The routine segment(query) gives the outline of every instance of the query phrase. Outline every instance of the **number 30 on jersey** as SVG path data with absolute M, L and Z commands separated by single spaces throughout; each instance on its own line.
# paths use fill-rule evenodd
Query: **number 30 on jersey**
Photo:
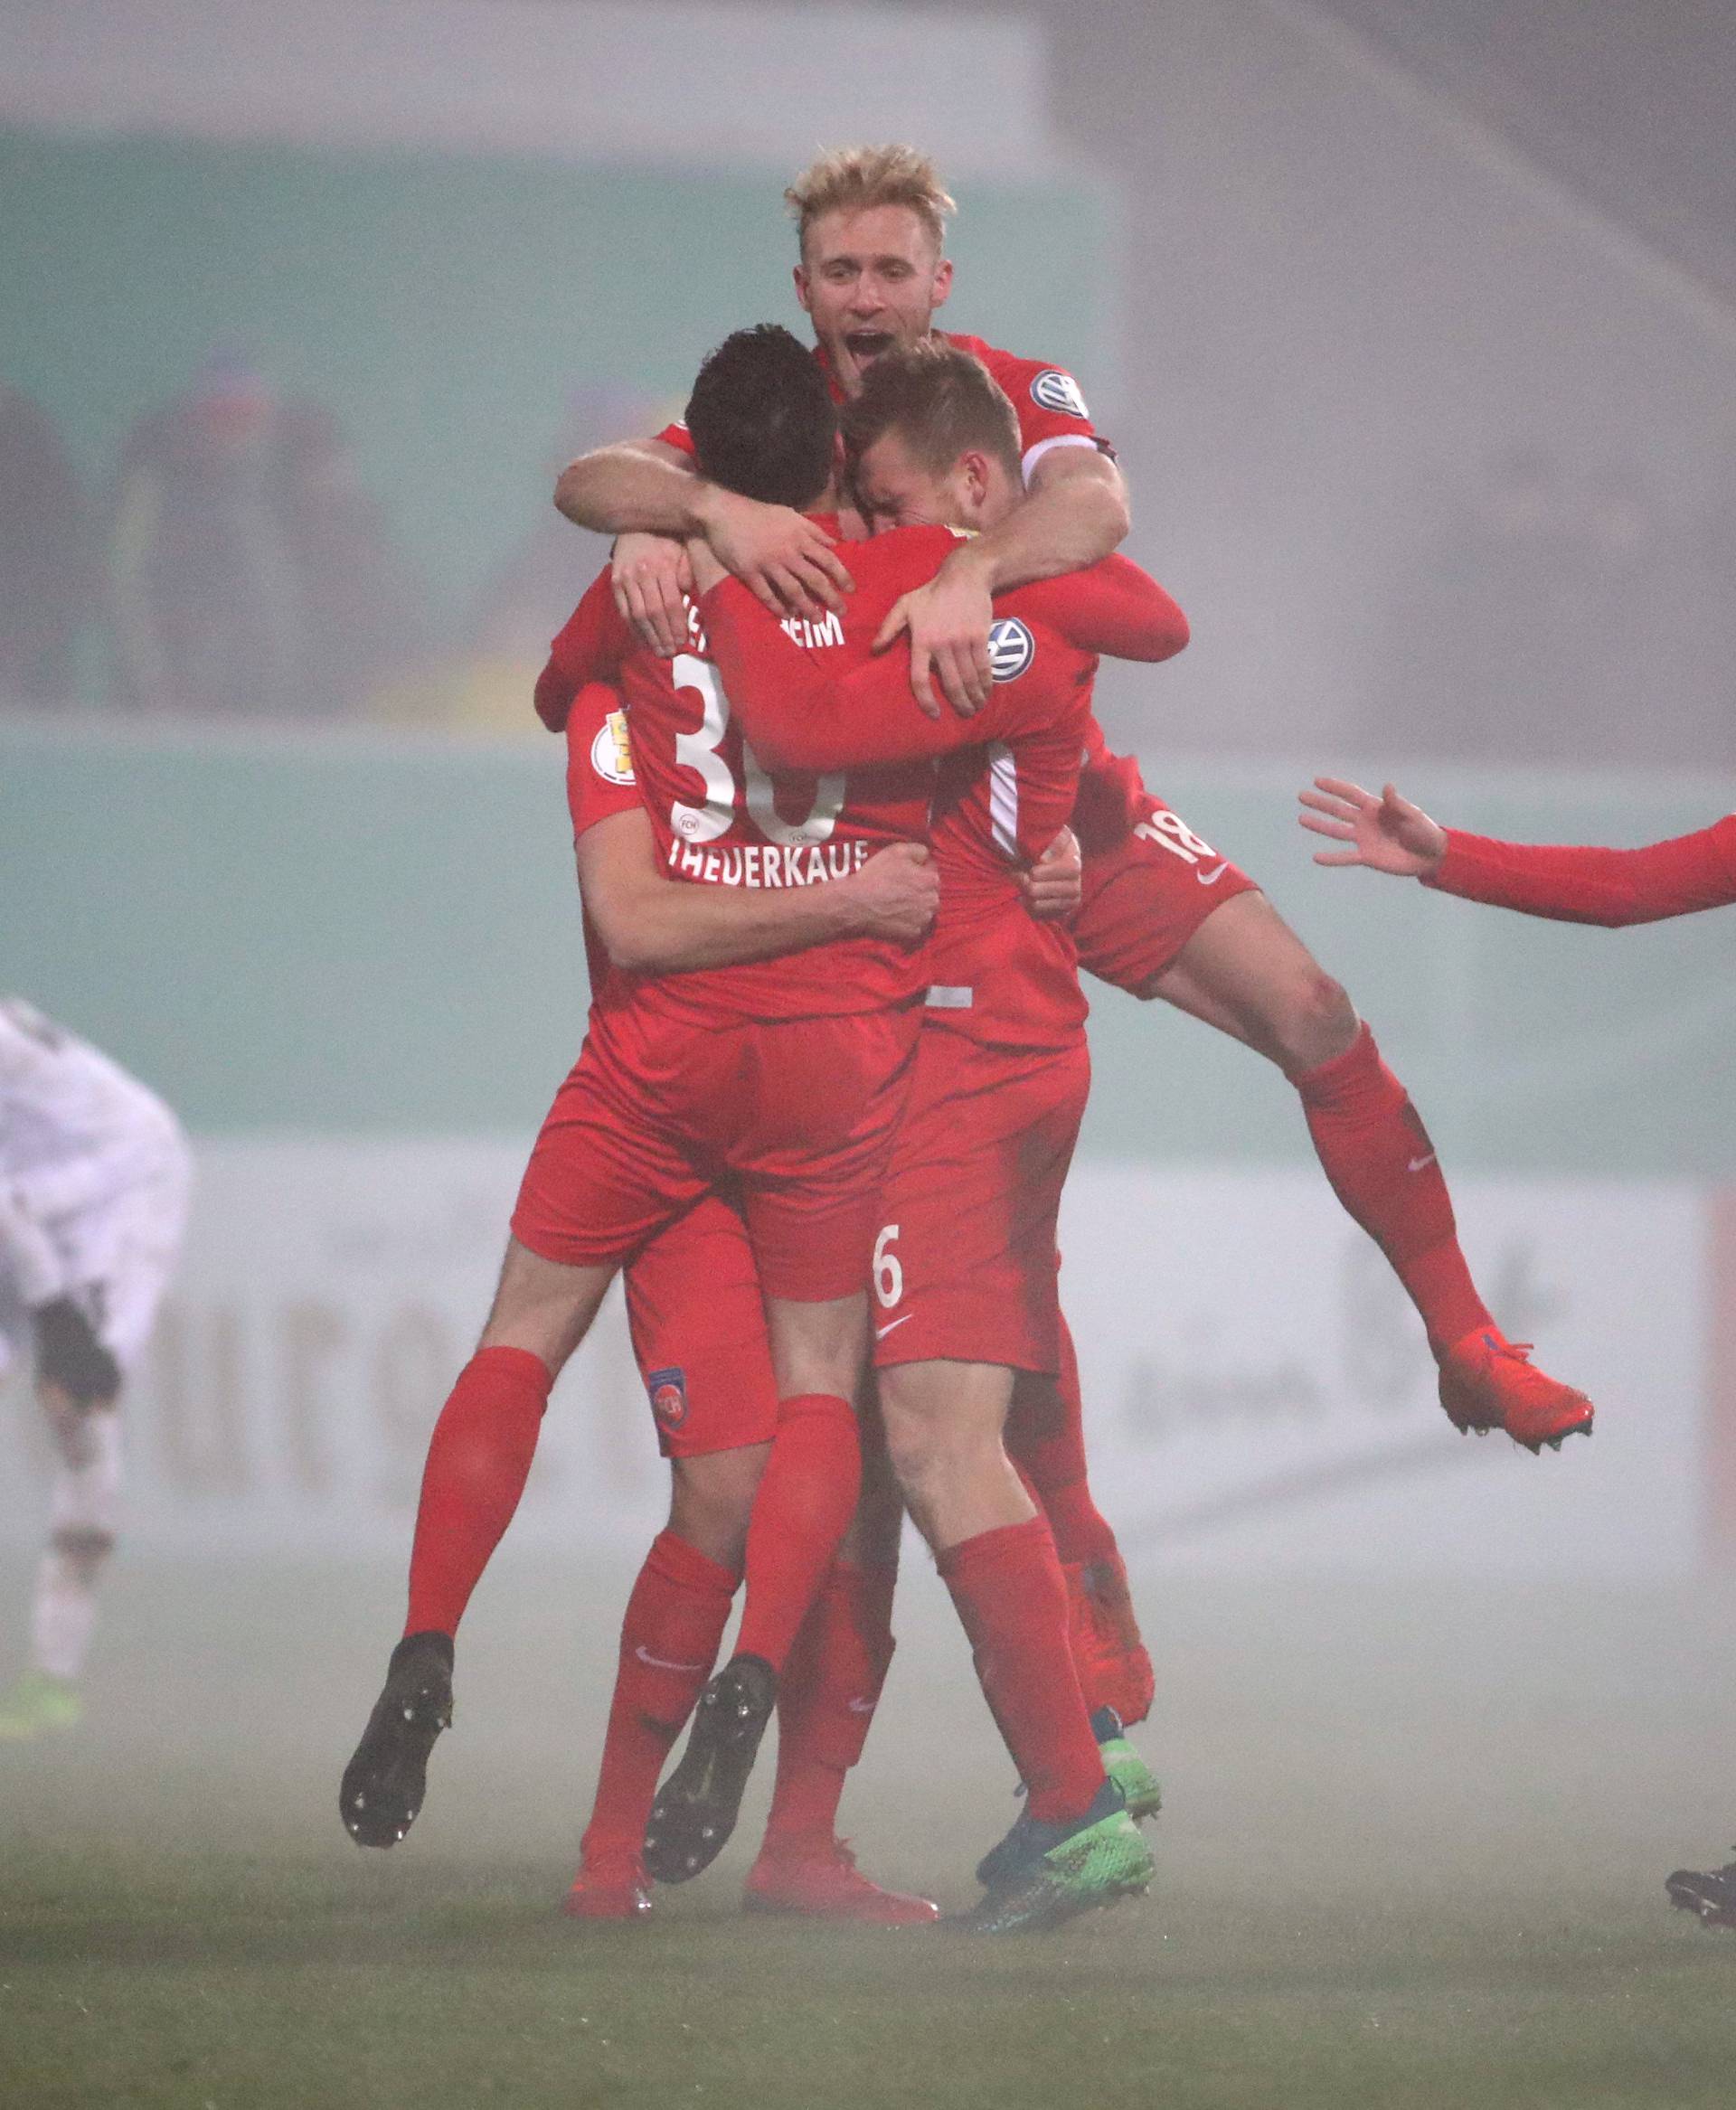
M 696 844 L 718 840 L 733 825 L 740 804 L 767 840 L 785 847 L 824 843 L 831 837 L 844 803 L 846 778 L 842 771 L 818 779 L 807 815 L 798 822 L 787 821 L 776 807 L 773 783 L 743 741 L 741 745 L 743 781 L 739 783 L 731 765 L 720 751 L 730 724 L 731 704 L 713 664 L 693 655 L 684 653 L 674 661 L 673 676 L 676 688 L 697 693 L 703 711 L 698 730 L 676 734 L 674 759 L 699 775 L 706 796 L 703 806 L 676 802 L 671 807 L 670 825 L 676 837 Z

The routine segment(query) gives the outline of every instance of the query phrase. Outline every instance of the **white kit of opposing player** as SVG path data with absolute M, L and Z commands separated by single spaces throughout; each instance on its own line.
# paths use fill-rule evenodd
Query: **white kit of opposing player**
M 33 1352 L 37 1390 L 57 1453 L 46 1550 L 38 1571 L 32 1606 L 30 1666 L 12 1693 L 0 1700 L 0 1736 L 22 1737 L 75 1720 L 80 1709 L 72 1689 L 82 1669 L 94 1622 L 96 1578 L 118 1531 L 122 1455 L 118 1402 L 121 1382 L 141 1357 L 182 1245 L 191 1187 L 191 1158 L 184 1134 L 166 1105 L 104 1054 L 17 1000 L 0 1000 L 0 1373 L 16 1354 Z

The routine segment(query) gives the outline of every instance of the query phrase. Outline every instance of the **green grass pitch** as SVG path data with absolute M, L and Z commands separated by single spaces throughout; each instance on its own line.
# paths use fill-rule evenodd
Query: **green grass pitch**
M 1722 1860 L 1736 1831 L 1736 1596 L 1724 1587 L 1606 1589 L 1140 1578 L 1160 1669 L 1159 1717 L 1144 1734 L 1168 1793 L 1152 1896 L 1044 1938 L 999 1945 L 743 1918 L 737 1905 L 765 1786 L 721 1864 L 640 1926 L 578 1926 L 558 1917 L 594 1762 L 625 1564 L 548 1570 L 507 1559 L 486 1584 L 462 1639 L 456 1729 L 436 1752 L 428 1808 L 408 1842 L 390 1854 L 359 1852 L 340 1832 L 335 1783 L 373 1693 L 398 1601 L 390 1576 L 119 1565 L 85 1730 L 0 1755 L 0 2101 L 10 2110 L 172 2105 L 178 2110 L 445 2110 L 446 2105 L 719 2105 L 755 2110 L 1150 2105 L 1404 2110 L 1678 2110 L 1736 2099 L 1736 1934 L 1706 1934 L 1665 1905 L 1661 1879 L 1678 1861 Z M 845 1814 L 871 1872 L 967 1903 L 971 1864 L 1013 1814 L 1009 1781 L 933 1578 L 913 1557 L 890 1697 Z M 14 1607 L 27 1570 L 14 1558 L 0 1568 Z

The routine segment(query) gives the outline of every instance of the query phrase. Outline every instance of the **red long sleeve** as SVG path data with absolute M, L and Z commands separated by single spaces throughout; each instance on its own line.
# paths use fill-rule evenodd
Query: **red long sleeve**
M 1451 830 L 1443 863 L 1424 883 L 1444 892 L 1532 915 L 1613 928 L 1659 920 L 1736 903 L 1736 820 L 1735 814 L 1695 833 L 1640 848 L 1516 844 Z
M 710 651 L 744 737 L 762 764 L 771 770 L 815 774 L 930 758 L 1017 734 L 1054 715 L 1057 692 L 1052 680 L 998 686 L 980 712 L 966 721 L 947 708 L 937 720 L 925 715 L 910 693 L 908 654 L 895 650 L 835 672 L 832 664 L 842 640 L 805 647 L 740 583 L 731 578 L 705 596 L 701 608 Z M 1049 638 L 1050 654 L 1067 662 L 1054 670 L 1070 680 L 1080 672 L 1077 657 L 1060 638 Z M 1043 666 L 1043 638 L 1039 636 L 1033 670 Z
M 908 654 L 893 650 L 842 673 L 832 669 L 836 641 L 802 644 L 736 581 L 727 579 L 706 597 L 703 611 L 709 646 L 749 743 L 767 768 L 815 773 L 934 758 L 1029 730 L 1036 699 L 1030 683 L 997 688 L 981 711 L 967 721 L 947 709 L 938 721 L 922 712 L 910 692 Z M 1016 589 L 995 599 L 995 618 L 1013 617 L 1035 629 L 1040 664 L 1044 633 L 1051 634 L 1049 648 L 1154 662 L 1171 656 L 1188 642 L 1187 619 L 1166 592 L 1131 561 L 1115 555 L 1087 570 Z
M 1138 566 L 1117 552 L 1087 569 L 1024 586 L 996 598 L 995 612 L 1043 619 L 1076 647 L 1100 655 L 1147 663 L 1162 662 L 1184 650 L 1191 637 L 1187 618 L 1172 597 Z
M 534 702 L 538 716 L 551 731 L 563 732 L 574 696 L 588 681 L 612 681 L 631 639 L 631 631 L 614 603 L 610 573 L 605 569 L 592 583 L 552 645 L 550 657 L 535 684 Z

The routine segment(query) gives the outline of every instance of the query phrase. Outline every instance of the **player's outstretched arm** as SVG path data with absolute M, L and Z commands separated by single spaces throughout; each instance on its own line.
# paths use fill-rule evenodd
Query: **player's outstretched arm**
M 939 882 L 925 844 L 896 843 L 876 853 L 858 873 L 817 886 L 784 890 L 706 886 L 670 879 L 660 871 L 649 817 L 641 811 L 602 819 L 579 837 L 577 852 L 580 895 L 613 965 L 625 971 L 661 974 L 744 964 L 848 937 L 867 936 L 901 943 L 915 943 L 927 934 L 938 906 Z
M 992 685 L 987 647 L 995 597 L 1014 588 L 1083 569 L 1112 552 L 1130 530 L 1130 513 L 1124 480 L 1113 461 L 1098 450 L 1070 447 L 1049 453 L 1037 464 L 1027 495 L 999 523 L 951 554 L 932 580 L 901 598 L 892 608 L 873 644 L 882 651 L 907 630 L 910 639 L 910 683 L 918 700 L 928 711 L 939 710 L 932 684 L 937 677 L 953 711 L 969 716 L 986 703 Z
M 1437 870 L 1447 851 L 1447 832 L 1389 783 L 1379 796 L 1349 780 L 1321 777 L 1297 795 L 1304 810 L 1297 817 L 1301 827 L 1349 847 L 1315 852 L 1315 862 L 1326 866 L 1359 865 L 1396 876 L 1423 878 Z
M 1618 928 L 1736 903 L 1736 815 L 1692 834 L 1637 848 L 1513 843 L 1439 826 L 1388 787 L 1382 801 L 1344 780 L 1319 778 L 1315 794 L 1302 792 L 1304 827 L 1354 843 L 1351 851 L 1316 853 L 1320 863 L 1364 863 L 1374 869 L 1411 873 L 1435 890 L 1542 918 Z

